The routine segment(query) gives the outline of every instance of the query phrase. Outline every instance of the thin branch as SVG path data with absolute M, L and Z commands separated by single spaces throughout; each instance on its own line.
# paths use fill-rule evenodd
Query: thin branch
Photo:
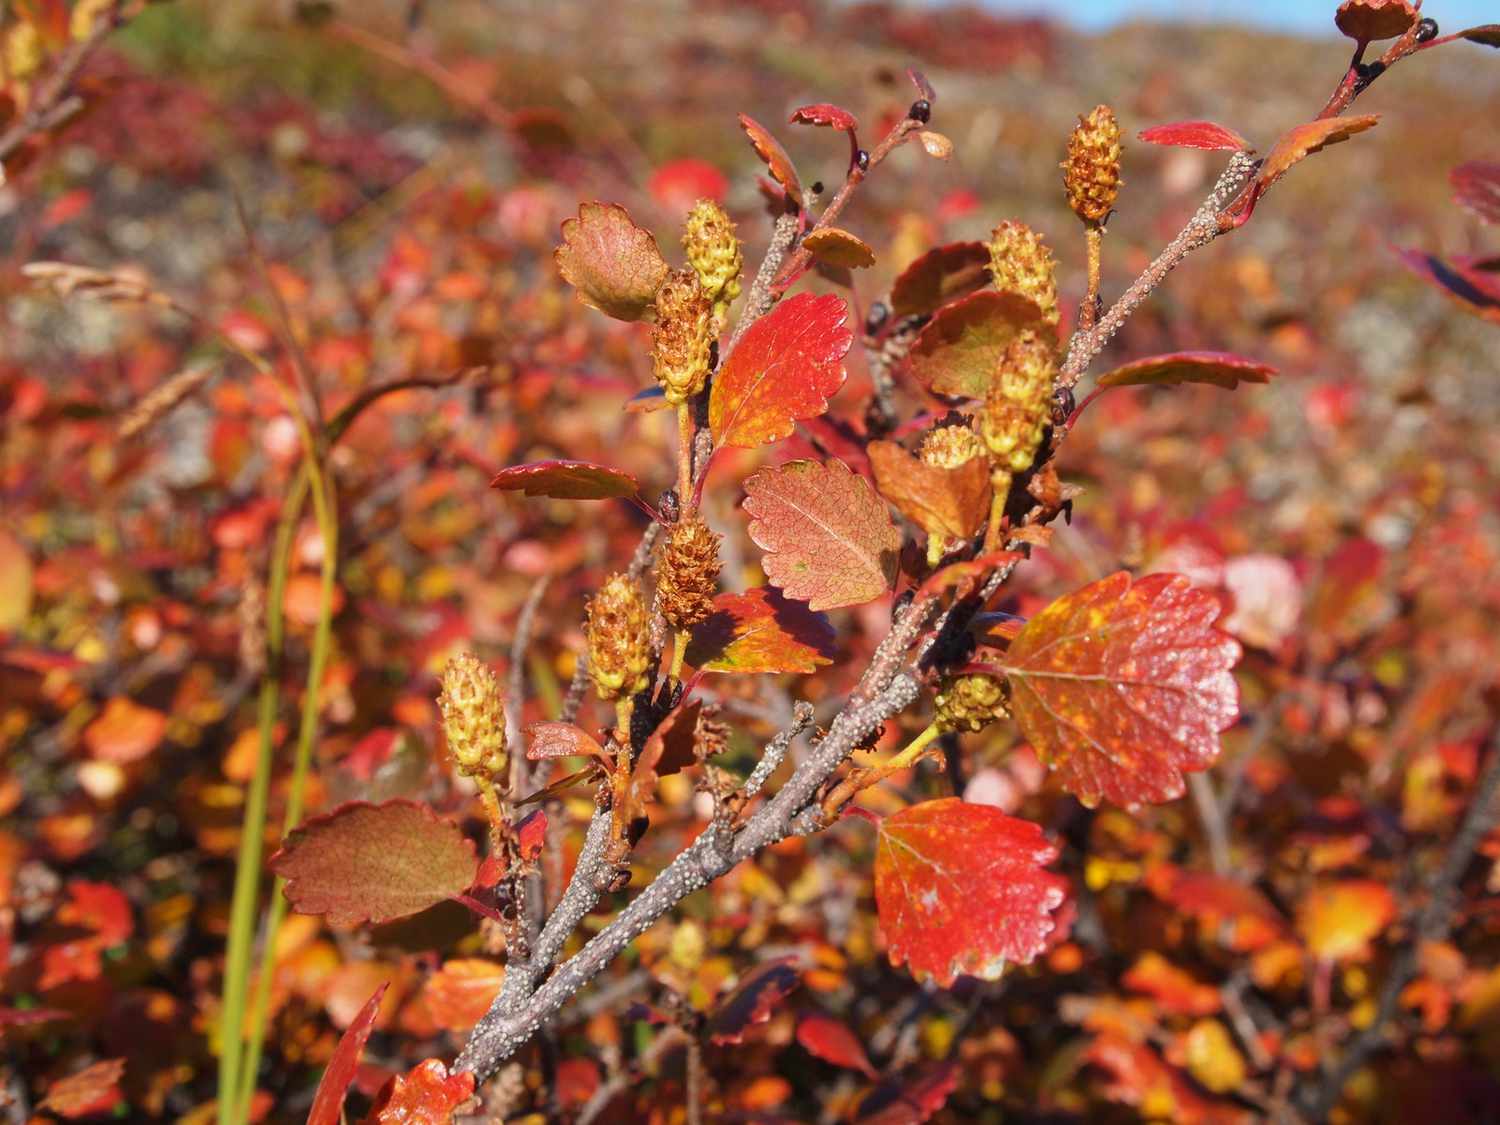
M 125 18 L 120 3 L 115 3 L 96 17 L 93 28 L 87 36 L 74 42 L 60 55 L 46 79 L 33 90 L 25 112 L 0 137 L 0 162 L 5 161 L 33 135 L 53 129 L 65 122 L 83 107 L 83 100 L 69 94 L 72 84 L 91 55 Z

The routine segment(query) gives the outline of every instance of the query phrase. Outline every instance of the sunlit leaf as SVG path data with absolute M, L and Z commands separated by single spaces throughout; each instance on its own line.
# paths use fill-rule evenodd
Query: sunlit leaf
M 925 387 L 936 394 L 977 399 L 984 398 L 996 377 L 1005 352 L 1021 330 L 1041 325 L 1041 313 L 1036 304 L 1016 293 L 981 290 L 942 307 L 919 334 L 909 353 L 909 372 Z
M 989 283 L 989 252 L 986 244 L 978 241 L 952 243 L 934 248 L 913 261 L 893 282 L 890 293 L 891 312 L 898 317 L 929 314 L 948 302 L 982 288 Z
M 1170 865 L 1163 865 L 1151 873 L 1147 883 L 1151 891 L 1178 911 L 1201 922 L 1210 934 L 1219 935 L 1229 948 L 1238 952 L 1252 952 L 1288 935 L 1287 921 L 1263 894 L 1239 880 L 1206 872 L 1186 871 Z
M 866 481 L 839 462 L 796 461 L 758 472 L 746 481 L 743 508 L 750 517 L 749 536 L 765 553 L 761 563 L 769 581 L 790 598 L 806 601 L 814 611 L 860 604 L 880 596 L 892 587 L 898 566 L 901 541 L 884 503 Z
M 1133 385 L 1162 385 L 1192 383 L 1207 384 L 1233 390 L 1242 383 L 1268 383 L 1277 370 L 1268 365 L 1229 353 L 1206 351 L 1189 351 L 1146 357 L 1118 367 L 1097 379 L 1097 386 L 1114 387 Z
M 1402 36 L 1416 21 L 1419 15 L 1409 0 L 1344 0 L 1337 10 L 1334 21 L 1341 34 L 1361 42 L 1378 41 Z
M 468 1071 L 449 1075 L 446 1064 L 435 1058 L 424 1061 L 405 1074 L 393 1076 L 379 1092 L 364 1125 L 445 1125 L 452 1120 L 452 1112 L 474 1095 L 475 1075 Z
M 149 755 L 161 743 L 167 728 L 167 716 L 158 710 L 140 705 L 123 696 L 116 696 L 108 701 L 99 716 L 85 728 L 82 738 L 89 753 L 95 759 L 123 764 L 137 761 Z
M 507 491 L 521 491 L 528 496 L 589 500 L 630 497 L 638 493 L 639 485 L 634 477 L 623 471 L 588 462 L 563 460 L 551 460 L 518 465 L 504 469 L 491 480 L 491 487 Z
M 526 756 L 532 760 L 548 759 L 576 755 L 604 757 L 605 750 L 594 737 L 572 723 L 553 721 L 538 721 L 526 725 L 524 731 L 526 738 Z
M 1218 1012 L 1223 1004 L 1217 987 L 1199 981 L 1155 951 L 1148 950 L 1140 956 L 1136 962 L 1121 978 L 1121 982 L 1126 988 L 1149 995 L 1164 1012 L 1176 1015 L 1206 1016 Z
M 1037 824 L 1011 817 L 991 806 L 968 803 L 958 798 L 946 798 L 908 807 L 880 821 L 875 873 L 875 896 L 880 927 L 893 965 L 905 963 L 914 977 L 946 988 L 960 975 L 996 980 L 1008 962 L 1029 963 L 1042 951 L 1055 924 L 1053 913 L 1066 899 L 1067 880 L 1044 869 L 1059 854 Z
M 1375 126 L 1380 118 L 1377 114 L 1349 117 L 1339 117 L 1316 120 L 1291 128 L 1279 138 L 1266 157 L 1259 171 L 1256 184 L 1259 193 L 1263 193 L 1292 167 L 1308 156 L 1334 144 L 1340 143 Z
M 354 801 L 307 821 L 291 833 L 268 863 L 273 871 L 286 880 L 285 895 L 297 913 L 325 915 L 332 926 L 347 926 L 365 921 L 380 922 L 416 913 L 467 889 L 476 880 L 477 862 L 473 846 L 456 824 L 437 817 L 429 807 L 402 799 L 378 805 Z
M 1332 961 L 1342 961 L 1361 956 L 1370 944 L 1395 918 L 1396 902 L 1390 888 L 1384 883 L 1371 880 L 1347 880 L 1316 887 L 1304 897 L 1297 911 L 1297 931 L 1315 957 Z
M 874 252 L 865 242 L 846 230 L 834 227 L 825 227 L 809 233 L 802 244 L 813 256 L 815 260 L 823 264 L 842 269 L 858 269 L 873 266 L 876 260 Z
M 342 1108 L 347 1090 L 355 1075 L 363 1049 L 373 1029 L 382 999 L 389 986 L 388 981 L 379 985 L 355 1018 L 343 1032 L 319 1082 L 307 1119 L 307 1125 L 339 1125 L 342 1118 Z
M 421 996 L 427 1012 L 438 1025 L 451 1032 L 464 1033 L 470 1030 L 487 1011 L 503 985 L 505 969 L 503 965 L 480 958 L 450 958 L 425 983 Z
M 691 666 L 707 672 L 765 673 L 810 673 L 832 661 L 837 635 L 826 617 L 809 609 L 805 602 L 789 600 L 770 587 L 757 587 L 743 594 L 725 593 L 715 597 L 711 616 L 694 627 L 685 658 Z
M 652 314 L 656 293 L 670 269 L 651 234 L 635 225 L 627 211 L 617 204 L 590 202 L 580 205 L 578 216 L 562 223 L 562 241 L 553 256 L 562 278 L 572 285 L 581 301 L 618 320 L 635 321 Z
M 67 1077 L 53 1083 L 37 1107 L 68 1119 L 74 1119 L 107 1113 L 121 1103 L 123 1096 L 118 1084 L 124 1074 L 126 1061 L 123 1057 L 96 1062 Z
M 1174 800 L 1185 791 L 1183 772 L 1206 769 L 1220 753 L 1220 734 L 1238 718 L 1238 691 L 1231 669 L 1241 655 L 1238 643 L 1214 626 L 1221 606 L 1211 594 L 1194 588 L 1181 576 L 1154 573 L 1134 582 L 1122 571 L 1054 602 L 1029 622 L 1004 656 L 1015 718 L 1044 763 L 1058 775 L 1063 787 L 1089 806 L 1104 798 L 1123 805 Z
M 771 176 L 797 208 L 802 208 L 804 200 L 803 190 L 794 165 L 782 146 L 770 132 L 748 115 L 741 113 L 738 118 L 741 129 L 745 132 L 757 154 L 765 164 Z
M 847 324 L 848 306 L 839 296 L 802 293 L 783 301 L 775 310 L 757 320 L 745 333 L 714 377 L 709 406 L 709 427 L 716 445 L 751 447 L 775 441 L 790 435 L 796 421 L 821 415 L 828 407 L 828 400 L 845 382 L 844 360 L 854 338 Z
M 1210 150 L 1253 151 L 1247 141 L 1236 132 L 1214 122 L 1202 120 L 1192 120 L 1165 124 L 1139 131 L 1138 138 L 1147 143 L 1169 146 L 1188 147 Z

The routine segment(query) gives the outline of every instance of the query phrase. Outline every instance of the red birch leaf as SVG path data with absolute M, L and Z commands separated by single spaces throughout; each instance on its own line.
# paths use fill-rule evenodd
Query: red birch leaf
M 363 1049 L 373 1029 L 383 996 L 391 983 L 387 981 L 379 985 L 341 1036 L 319 1082 L 307 1120 L 307 1125 L 339 1125 L 342 1118 L 342 1108 L 347 1090 L 355 1076 Z
M 1352 116 L 1317 120 L 1297 126 L 1282 134 L 1264 160 L 1255 184 L 1255 195 L 1263 194 L 1292 167 L 1310 155 L 1373 127 L 1378 123 L 1379 115 Z
M 797 1026 L 796 1035 L 798 1043 L 812 1055 L 836 1066 L 859 1071 L 874 1080 L 877 1073 L 858 1037 L 846 1024 L 826 1015 L 815 1013 L 804 1016 Z
M 1067 880 L 1044 869 L 1059 853 L 1036 824 L 1009 816 L 992 806 L 968 803 L 959 798 L 945 798 L 908 807 L 880 821 L 875 869 L 875 893 L 879 923 L 892 964 L 906 963 L 913 977 L 946 988 L 960 975 L 996 980 L 1008 962 L 1028 963 L 1044 950 L 1055 923 L 1053 913 L 1065 900 Z
M 531 760 L 551 759 L 575 755 L 605 757 L 605 751 L 595 738 L 574 724 L 556 721 L 540 721 L 527 724 L 524 728 L 526 739 L 526 757 Z
M 825 227 L 808 234 L 802 244 L 820 264 L 842 269 L 859 269 L 874 266 L 876 259 L 874 252 L 865 242 L 846 230 L 834 227 Z
M 1450 181 L 1456 201 L 1484 221 L 1491 223 L 1500 223 L 1500 163 L 1475 161 L 1455 167 L 1450 174 Z
M 1361 42 L 1379 41 L 1403 35 L 1418 19 L 1417 10 L 1406 0 L 1344 0 L 1337 10 L 1334 21 L 1341 34 Z
M 926 463 L 895 442 L 878 441 L 870 444 L 868 452 L 877 488 L 882 496 L 928 535 L 943 542 L 971 537 L 987 521 L 992 491 L 990 466 L 987 456 L 977 456 L 957 468 L 948 469 Z
M 453 1111 L 473 1095 L 476 1075 L 467 1071 L 449 1075 L 446 1064 L 432 1057 L 419 1064 L 406 1074 L 393 1076 L 381 1090 L 364 1121 L 365 1125 L 445 1125 L 452 1120 Z
M 366 920 L 377 923 L 419 912 L 467 889 L 476 879 L 478 865 L 473 845 L 456 824 L 439 818 L 429 807 L 407 800 L 393 800 L 378 805 L 354 801 L 307 821 L 291 833 L 268 863 L 273 871 L 286 880 L 285 895 L 296 913 L 323 914 L 336 927 L 355 925 Z
M 959 1082 L 960 1070 L 957 1064 L 949 1062 L 923 1064 L 911 1071 L 887 1078 L 861 1100 L 853 1119 L 856 1125 L 922 1125 L 941 1109 Z
M 589 462 L 564 460 L 551 460 L 512 466 L 501 471 L 491 480 L 491 487 L 506 491 L 522 491 L 526 496 L 589 500 L 632 497 L 639 492 L 639 484 L 630 473 Z
M 1256 889 L 1235 879 L 1206 872 L 1187 871 L 1170 865 L 1163 865 L 1149 873 L 1146 883 L 1149 890 L 1167 904 L 1198 921 L 1236 952 L 1248 953 L 1287 936 L 1287 922 L 1271 902 Z
M 840 107 L 829 103 L 815 103 L 802 106 L 794 110 L 789 119 L 790 123 L 797 123 L 828 127 L 847 132 L 854 132 L 857 128 L 857 122 L 854 115 Z
M 770 587 L 759 587 L 742 594 L 721 594 L 715 597 L 711 615 L 694 628 L 685 657 L 687 664 L 706 672 L 807 674 L 831 662 L 836 646 L 836 633 L 826 617 L 810 610 L 804 602 L 789 600 Z
M 1001 550 L 969 560 L 951 564 L 930 575 L 920 586 L 918 596 L 928 597 L 941 595 L 952 589 L 976 582 L 982 576 L 987 576 L 994 570 L 1025 558 L 1020 552 Z
M 766 1023 L 779 1005 L 800 983 L 801 975 L 791 958 L 783 958 L 771 961 L 754 969 L 726 996 L 720 1001 L 708 1019 L 705 1029 L 712 1044 L 719 1045 L 740 1044 L 751 1027 Z
M 1241 383 L 1268 383 L 1277 369 L 1247 358 L 1229 353 L 1206 351 L 1187 351 L 1142 358 L 1123 365 L 1100 377 L 1096 383 L 1100 388 L 1139 385 L 1173 385 L 1187 383 L 1208 384 L 1233 390 Z
M 1143 130 L 1138 133 L 1138 138 L 1146 143 L 1169 146 L 1228 151 L 1254 151 L 1247 140 L 1231 129 L 1210 121 L 1202 120 L 1192 120 L 1164 124 Z
M 1232 671 L 1241 651 L 1238 643 L 1215 627 L 1221 604 L 1210 593 L 1193 588 L 1181 575 L 1153 574 L 1132 583 L 1128 573 L 1119 572 L 1055 601 L 1028 622 L 1006 654 L 1004 668 L 1011 685 L 1011 705 L 1017 722 L 1043 762 L 1057 773 L 1064 788 L 1092 808 L 1102 797 L 1123 805 L 1174 800 L 1185 791 L 1184 773 L 1207 768 L 1220 753 L 1220 734 L 1238 718 L 1237 686 Z
M 545 810 L 538 809 L 528 815 L 516 825 L 516 834 L 518 850 L 522 861 L 530 863 L 539 858 L 545 846 L 548 820 Z
M 739 116 L 739 123 L 760 159 L 765 163 L 770 174 L 796 207 L 800 209 L 803 205 L 803 190 L 794 165 L 782 146 L 770 132 L 752 118 L 742 112 Z
M 126 1061 L 123 1057 L 96 1062 L 77 1072 L 52 1084 L 37 1107 L 68 1119 L 73 1119 L 107 1113 L 115 1108 L 124 1098 L 118 1084 L 124 1073 Z
M 847 327 L 848 307 L 839 296 L 802 293 L 788 299 L 748 328 L 713 380 L 709 409 L 709 426 L 716 446 L 728 445 L 748 448 L 782 439 L 792 432 L 795 422 L 825 413 L 829 399 L 845 382 L 843 360 L 853 341 L 853 332 Z
M 893 315 L 900 317 L 929 314 L 950 301 L 983 288 L 990 280 L 988 248 L 985 243 L 975 241 L 952 243 L 937 247 L 915 259 L 893 282 L 890 293 L 890 305 Z
M 1006 350 L 1022 329 L 1040 324 L 1041 312 L 1035 304 L 1019 294 L 982 290 L 944 306 L 922 330 L 911 347 L 908 370 L 924 387 L 936 394 L 983 400 L 990 388 Z
M 769 581 L 788 597 L 806 602 L 813 611 L 861 604 L 883 595 L 895 580 L 902 541 L 883 502 L 867 482 L 838 461 L 820 462 L 804 460 L 757 472 L 746 481 L 743 508 L 751 517 L 749 536 L 765 553 L 761 563 Z
M 586 202 L 580 206 L 578 216 L 565 221 L 562 226 L 562 241 L 553 254 L 561 276 L 573 286 L 580 301 L 618 320 L 633 321 L 650 316 L 653 310 L 655 297 L 669 269 L 652 235 L 634 224 L 627 210 L 615 203 Z

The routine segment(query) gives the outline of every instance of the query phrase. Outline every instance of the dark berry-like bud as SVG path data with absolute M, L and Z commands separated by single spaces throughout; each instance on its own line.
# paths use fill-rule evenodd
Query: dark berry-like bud
M 1416 37 L 1417 41 L 1424 43 L 1433 39 L 1439 34 L 1439 26 L 1436 20 L 1429 17 L 1419 21 Z
M 810 190 L 811 194 L 815 196 L 821 195 L 824 191 L 824 184 L 820 181 L 816 181 L 811 185 Z
M 855 164 L 861 172 L 867 172 L 870 165 L 870 157 L 868 152 L 863 149 L 858 149 L 855 154 Z
M 908 118 L 924 124 L 930 122 L 931 108 L 930 102 L 926 98 L 915 101 L 908 111 Z

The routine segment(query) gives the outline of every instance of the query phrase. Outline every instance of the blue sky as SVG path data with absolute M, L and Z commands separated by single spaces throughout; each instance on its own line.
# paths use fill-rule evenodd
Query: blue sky
M 1135 16 L 1175 19 L 1228 20 L 1286 27 L 1302 32 L 1334 34 L 1333 16 L 1338 0 L 984 0 L 987 6 L 998 10 L 1045 13 L 1085 27 L 1102 27 Z M 1478 23 L 1500 22 L 1500 0 L 1427 0 L 1423 11 L 1437 20 L 1444 31 L 1455 31 Z

